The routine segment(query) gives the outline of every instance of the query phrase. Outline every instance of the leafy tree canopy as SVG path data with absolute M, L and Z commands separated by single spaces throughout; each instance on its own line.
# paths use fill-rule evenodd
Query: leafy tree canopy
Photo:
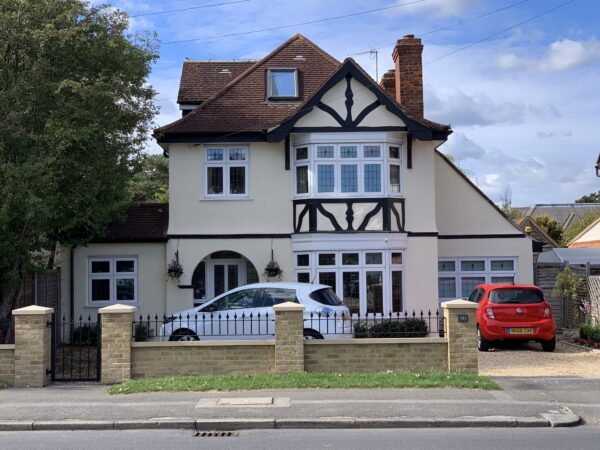
M 577 203 L 600 203 L 600 191 L 597 192 L 588 194 L 583 196 L 575 201 Z
M 82 244 L 88 241 L 119 213 L 129 200 L 126 187 L 131 171 L 131 158 L 140 153 L 156 112 L 152 102 L 154 92 L 147 82 L 151 67 L 158 55 L 154 37 L 135 37 L 127 35 L 128 17 L 106 5 L 92 6 L 81 0 L 0 0 L 0 292 L 3 301 L 0 318 L 10 309 L 19 276 L 39 265 L 41 255 L 46 262 L 56 243 Z
M 579 219 L 573 222 L 563 233 L 563 241 L 564 245 L 568 245 L 574 238 L 597 219 L 600 217 L 600 213 L 588 212 L 579 217 Z
M 138 203 L 164 203 L 168 202 L 168 158 L 162 155 L 156 154 L 145 154 L 137 158 L 134 174 L 129 182 L 128 187 L 132 200 Z
M 534 219 L 535 223 L 541 228 L 555 241 L 560 244 L 562 240 L 563 231 L 559 223 L 554 219 L 545 214 L 539 216 Z

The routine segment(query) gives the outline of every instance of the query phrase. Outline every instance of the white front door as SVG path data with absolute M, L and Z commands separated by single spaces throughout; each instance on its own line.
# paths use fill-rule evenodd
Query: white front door
M 246 283 L 246 269 L 244 260 L 220 260 L 209 260 L 207 263 L 207 298 L 211 299 L 223 293 Z

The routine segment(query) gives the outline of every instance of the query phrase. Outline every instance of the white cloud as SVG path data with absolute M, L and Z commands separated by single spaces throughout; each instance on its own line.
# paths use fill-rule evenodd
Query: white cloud
M 404 6 L 400 8 L 402 13 L 417 14 L 432 13 L 438 17 L 447 17 L 460 15 L 475 5 L 482 3 L 482 0 L 427 0 L 422 2 Z M 410 0 L 400 0 L 396 3 L 402 4 L 407 2 Z
M 498 67 L 509 70 L 514 69 L 526 69 L 535 71 L 550 72 L 558 72 L 572 69 L 583 66 L 600 62 L 600 42 L 594 38 L 588 40 L 576 41 L 568 39 L 559 40 L 551 43 L 546 52 L 542 57 L 523 57 L 519 56 L 514 53 L 505 53 L 498 58 Z
M 483 147 L 467 137 L 463 132 L 459 131 L 453 133 L 449 138 L 448 142 L 444 146 L 444 152 L 453 156 L 458 161 L 466 159 L 478 159 L 485 155 L 485 151 Z

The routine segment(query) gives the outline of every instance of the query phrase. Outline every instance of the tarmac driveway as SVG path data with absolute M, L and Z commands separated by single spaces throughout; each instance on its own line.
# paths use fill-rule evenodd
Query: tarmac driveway
M 559 337 L 555 353 L 542 352 L 541 345 L 537 343 L 515 344 L 494 349 L 488 352 L 479 352 L 479 370 L 481 375 L 498 376 L 524 376 L 528 377 L 545 376 L 567 376 L 600 377 L 600 351 L 574 345 L 566 341 L 564 337 Z

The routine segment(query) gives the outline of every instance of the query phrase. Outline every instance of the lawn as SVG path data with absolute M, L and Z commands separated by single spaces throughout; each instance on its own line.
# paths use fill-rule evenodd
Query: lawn
M 111 386 L 107 391 L 111 394 L 123 394 L 147 392 L 176 391 L 224 391 L 274 389 L 293 389 L 336 388 L 340 389 L 363 388 L 455 388 L 497 390 L 501 387 L 488 377 L 471 374 L 465 374 L 441 372 L 390 372 L 373 373 L 302 373 L 280 374 L 268 373 L 248 375 L 213 375 L 152 378 L 131 380 L 118 385 Z

